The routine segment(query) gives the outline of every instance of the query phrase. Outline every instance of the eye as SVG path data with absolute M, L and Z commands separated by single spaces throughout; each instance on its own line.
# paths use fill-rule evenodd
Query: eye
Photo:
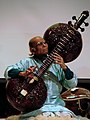
M 40 42 L 39 43 L 38 41 L 37 46 L 46 44 L 46 42 L 44 41 Z

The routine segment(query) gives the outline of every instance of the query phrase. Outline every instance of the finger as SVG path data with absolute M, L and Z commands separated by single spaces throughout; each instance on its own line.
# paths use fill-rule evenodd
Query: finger
M 33 78 L 33 74 L 29 74 L 28 77 L 29 78 Z
M 32 71 L 35 66 L 31 66 L 27 69 L 31 71 Z
M 60 55 L 59 54 L 55 52 L 53 55 L 55 56 L 59 56 L 60 58 Z
M 38 66 L 34 66 L 33 69 L 34 72 L 35 70 L 37 67 Z
M 27 68 L 26 73 L 27 75 L 31 73 L 31 70 L 28 70 Z
M 38 66 L 32 66 L 28 68 L 29 73 L 34 72 L 37 67 Z

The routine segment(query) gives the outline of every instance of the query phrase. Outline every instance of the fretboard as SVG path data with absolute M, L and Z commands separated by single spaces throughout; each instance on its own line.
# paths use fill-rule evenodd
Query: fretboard
M 39 69 L 38 68 L 37 76 L 41 77 L 46 71 L 52 63 L 54 61 L 53 57 L 54 53 L 58 53 L 62 52 L 65 46 L 69 40 L 69 38 L 68 40 L 65 36 L 62 40 L 62 37 L 61 40 L 56 46 L 53 50 L 47 57 L 43 62 L 43 63 Z M 70 37 L 69 35 L 68 37 Z
M 65 47 L 68 43 L 69 45 L 70 40 L 78 39 L 77 38 L 77 37 L 73 31 L 74 30 L 70 30 L 68 29 L 67 31 L 63 31 L 64 33 L 64 35 L 61 35 L 60 40 L 53 50 L 47 57 L 44 61 L 42 65 L 38 70 L 38 73 L 37 74 L 39 77 L 43 75 L 52 63 L 54 61 L 53 57 L 54 53 L 60 53 L 58 54 L 65 52 L 67 55 L 67 50 L 65 48 L 67 47 Z M 78 19 L 78 21 L 77 19 L 75 23 L 72 28 L 72 25 L 71 27 L 72 29 L 76 29 L 77 31 L 78 27 L 79 29 L 81 25 L 84 21 L 89 15 L 89 12 L 87 11 L 83 11 L 81 15 Z

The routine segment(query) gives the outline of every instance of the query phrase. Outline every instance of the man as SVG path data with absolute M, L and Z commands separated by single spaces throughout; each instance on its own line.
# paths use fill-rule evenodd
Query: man
M 55 117 L 57 116 L 59 117 L 63 115 L 65 116 L 68 115 L 74 117 L 75 117 L 74 113 L 63 106 L 65 106 L 65 103 L 60 96 L 60 94 L 62 91 L 63 87 L 67 88 L 65 89 L 73 88 L 77 86 L 77 78 L 75 74 L 69 68 L 64 62 L 63 58 L 57 53 L 53 53 L 53 58 L 52 56 L 53 62 L 42 76 L 44 80 L 45 84 L 47 87 L 47 98 L 45 102 L 41 108 L 37 110 L 30 112 L 26 114 L 20 115 L 20 119 L 22 119 L 31 117 L 35 116 L 34 117 L 39 115 L 47 117 L 48 120 L 50 116 L 51 117 Z M 33 38 L 29 41 L 30 53 L 30 57 L 26 58 L 15 64 L 7 67 L 6 71 L 5 69 L 5 74 L 4 74 L 6 79 L 11 78 L 15 78 L 21 76 L 27 77 L 31 77 L 30 73 L 34 72 L 42 65 L 43 61 L 47 58 L 48 54 L 48 45 L 42 37 L 38 36 L 37 36 Z

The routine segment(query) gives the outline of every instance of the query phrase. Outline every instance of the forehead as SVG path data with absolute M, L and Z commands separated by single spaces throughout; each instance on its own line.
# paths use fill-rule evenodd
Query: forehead
M 32 38 L 29 43 L 30 47 L 36 47 L 38 42 L 44 42 L 45 40 L 41 37 L 37 36 L 37 37 Z
M 43 38 L 38 37 L 34 39 L 34 43 L 39 43 L 37 42 L 45 41 Z
M 36 37 L 38 38 L 34 38 L 33 40 L 33 44 L 36 48 L 38 42 L 46 41 L 42 38 L 40 37 Z

